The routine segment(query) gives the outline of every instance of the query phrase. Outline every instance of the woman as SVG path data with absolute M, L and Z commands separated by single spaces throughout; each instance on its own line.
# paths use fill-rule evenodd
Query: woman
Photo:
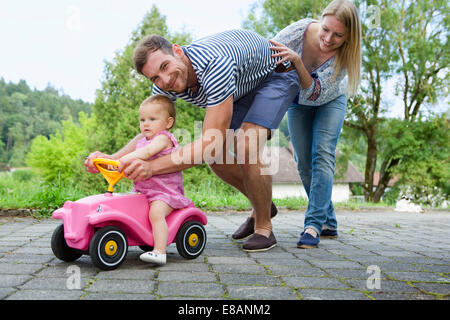
M 280 63 L 289 60 L 296 69 L 300 79 L 301 89 L 294 102 L 288 110 L 288 125 L 299 173 L 309 199 L 309 203 L 305 216 L 304 231 L 296 245 L 301 248 L 314 248 L 318 246 L 320 236 L 337 237 L 337 223 L 331 198 L 334 172 L 336 144 L 344 121 L 347 101 L 347 96 L 355 93 L 359 85 L 361 58 L 361 26 L 357 8 L 349 0 L 334 0 L 326 7 L 322 14 L 321 20 L 303 19 L 283 29 L 272 42 L 276 46 L 271 49 L 278 52 L 273 55 L 282 57 Z

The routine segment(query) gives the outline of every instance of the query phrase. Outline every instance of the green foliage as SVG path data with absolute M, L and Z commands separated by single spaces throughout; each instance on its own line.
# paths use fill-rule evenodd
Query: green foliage
M 47 138 L 43 136 L 39 136 L 34 139 L 31 145 L 31 149 L 27 156 L 26 160 L 28 165 L 38 170 L 47 182 L 53 182 L 64 183 L 73 181 L 76 172 L 86 154 L 88 154 L 87 141 L 92 134 L 95 122 L 95 117 L 88 118 L 86 114 L 80 111 L 79 118 L 81 125 L 77 125 L 70 119 L 62 122 L 62 130 Z
M 392 172 L 400 177 L 398 184 L 400 188 L 400 193 L 406 195 L 414 201 L 429 205 L 437 206 L 444 200 L 448 199 L 450 192 L 450 152 L 448 146 L 450 140 L 449 121 L 442 115 L 425 120 L 419 119 L 413 124 L 405 124 L 402 120 L 395 119 L 388 122 L 386 130 L 383 130 L 384 148 L 382 151 L 385 158 L 390 154 L 392 159 L 400 159 L 398 164 L 394 168 Z
M 323 0 L 305 0 L 301 1 L 293 0 L 266 0 L 264 1 L 259 1 L 252 5 L 248 17 L 244 20 L 243 25 L 244 28 L 253 30 L 268 38 L 273 37 L 278 32 L 290 24 L 303 18 L 308 18 L 319 19 L 322 11 L 330 1 Z
M 12 178 L 17 181 L 21 182 L 30 181 L 35 174 L 31 171 L 27 170 L 14 170 L 16 171 L 12 172 Z
M 25 165 L 25 156 L 29 150 L 31 141 L 39 135 L 47 137 L 61 129 L 61 120 L 67 120 L 71 117 L 77 124 L 78 120 L 78 114 L 81 110 L 89 115 L 91 108 L 91 104 L 78 100 L 73 100 L 68 96 L 60 93 L 49 85 L 45 90 L 41 91 L 30 89 L 27 83 L 23 79 L 16 84 L 10 82 L 6 83 L 2 77 L 0 80 L 0 163 L 7 163 L 11 166 L 18 167 Z

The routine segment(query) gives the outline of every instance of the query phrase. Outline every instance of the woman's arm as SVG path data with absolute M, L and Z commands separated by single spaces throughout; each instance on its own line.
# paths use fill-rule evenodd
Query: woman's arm
M 275 47 L 269 47 L 273 51 L 277 51 L 277 53 L 272 54 L 272 57 L 281 57 L 282 59 L 276 63 L 279 65 L 286 61 L 290 61 L 297 71 L 302 89 L 308 89 L 312 84 L 313 80 L 309 73 L 305 67 L 300 57 L 297 53 L 286 46 L 280 43 L 273 40 L 270 40 L 271 43 L 275 45 Z

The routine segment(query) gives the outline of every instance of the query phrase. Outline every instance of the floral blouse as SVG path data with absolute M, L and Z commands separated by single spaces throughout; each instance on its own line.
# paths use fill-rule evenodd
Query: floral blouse
M 303 105 L 318 106 L 329 102 L 335 99 L 339 96 L 346 93 L 347 83 L 347 73 L 345 69 L 341 69 L 340 73 L 334 79 L 334 63 L 335 57 L 333 56 L 311 72 L 310 74 L 313 79 L 311 86 L 305 89 L 301 89 L 298 95 L 298 104 Z M 283 44 L 295 51 L 302 57 L 302 52 L 304 35 L 311 22 L 319 22 L 309 18 L 305 18 L 293 23 L 282 30 L 274 37 L 274 40 Z

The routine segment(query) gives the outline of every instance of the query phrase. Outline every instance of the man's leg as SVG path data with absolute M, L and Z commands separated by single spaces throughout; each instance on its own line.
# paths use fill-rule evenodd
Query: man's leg
M 259 125 L 247 122 L 244 122 L 240 128 L 242 131 L 237 136 L 236 151 L 238 164 L 241 169 L 243 186 L 247 196 L 253 207 L 255 216 L 255 233 L 268 237 L 270 236 L 272 229 L 270 214 L 272 195 L 272 176 L 262 174 L 263 170 L 267 166 L 262 161 L 261 155 L 267 141 L 269 130 Z
M 255 219 L 255 232 L 262 235 L 269 237 L 272 230 L 270 219 L 272 196 L 272 176 L 262 174 L 263 170 L 266 166 L 262 161 L 261 155 L 267 141 L 269 130 L 261 126 L 252 123 L 244 122 L 241 127 L 235 142 L 235 153 L 238 157 L 233 157 L 234 163 L 226 163 L 224 158 L 225 164 L 211 164 L 211 169 L 223 180 L 234 187 L 245 195 L 249 200 L 253 207 L 253 211 L 252 215 Z M 232 159 L 230 155 L 227 159 Z M 223 152 L 227 151 L 225 147 Z

